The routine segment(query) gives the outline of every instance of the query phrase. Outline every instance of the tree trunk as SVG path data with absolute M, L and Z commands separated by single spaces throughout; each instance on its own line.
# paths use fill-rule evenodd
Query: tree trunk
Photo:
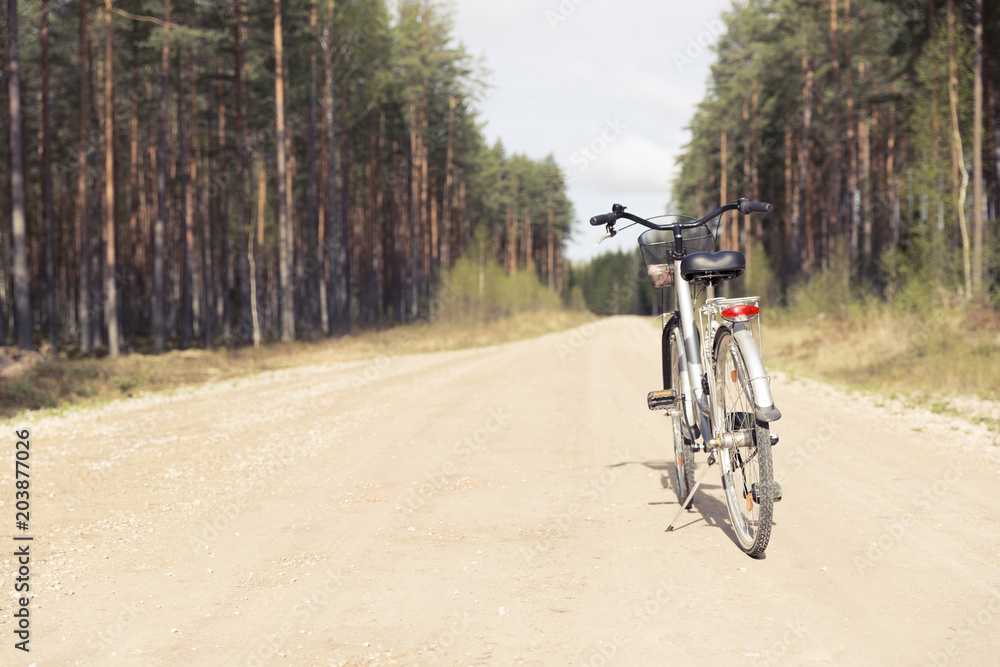
M 323 106 L 319 140 L 320 146 L 318 181 L 316 186 L 319 191 L 317 217 L 317 240 L 315 254 L 318 289 L 318 301 L 321 333 L 325 336 L 330 334 L 329 304 L 327 290 L 329 283 L 330 269 L 329 254 L 327 250 L 327 225 L 329 205 L 328 177 L 329 161 L 329 146 L 326 140 L 328 125 L 326 110 L 329 76 L 331 66 L 330 61 L 332 33 L 328 24 L 324 22 L 323 33 L 323 52 L 324 86 L 322 102 Z
M 92 297 L 91 312 L 91 337 L 95 348 L 104 345 L 104 313 L 102 297 L 103 283 L 102 269 L 103 261 L 101 254 L 103 215 L 103 194 L 104 176 L 102 147 L 103 141 L 103 131 L 102 120 L 104 111 L 102 77 L 103 55 L 102 51 L 98 51 L 99 62 L 95 65 L 92 51 L 89 69 L 91 74 L 90 87 L 92 130 L 96 138 L 97 160 L 92 176 L 94 189 L 97 195 L 91 199 L 91 217 L 92 225 L 90 231 L 90 274 L 91 278 L 90 293 Z M 101 13 L 97 17 L 98 26 L 101 27 Z
M 787 209 L 783 217 L 782 236 L 782 285 L 787 288 L 790 284 L 792 261 L 791 245 L 793 209 L 795 205 L 793 201 L 793 180 L 792 176 L 793 154 L 793 146 L 792 127 L 790 122 L 786 121 L 784 131 L 784 152 L 785 200 Z
M 317 206 L 317 196 L 318 184 L 317 180 L 316 135 L 317 97 L 318 90 L 317 81 L 317 7 L 316 0 L 311 0 L 309 20 L 310 26 L 310 100 L 308 126 L 307 155 L 307 213 L 306 228 L 308 236 L 308 248 L 317 248 L 318 231 Z M 311 334 L 315 326 L 315 302 L 314 293 L 318 285 L 320 272 L 315 268 L 310 270 L 304 278 L 305 298 L 305 323 L 307 336 Z
M 0 347 L 6 346 L 8 327 L 8 312 L 5 305 L 11 303 L 7 289 L 9 259 L 7 252 L 9 245 L 5 243 L 0 243 Z M 0 74 L 0 81 L 7 75 L 7 41 L 6 36 L 8 32 L 7 19 L 7 13 L 0 10 L 0 60 L 4 65 Z M 10 210 L 8 199 L 10 192 L 9 181 L 10 169 L 10 155 L 7 151 L 5 164 L 7 171 L 5 177 L 0 180 L 0 211 Z M 4 134 L 8 131 L 2 125 L 4 119 L 9 120 L 7 116 L 0 114 L 0 126 L 3 130 L 0 134 Z M 2 81 L 5 86 L 6 81 Z
M 45 302 L 46 336 L 54 347 L 57 343 L 57 323 L 55 276 L 55 248 L 53 208 L 49 105 L 49 0 L 42 0 L 42 21 L 41 42 L 42 54 L 41 93 L 41 117 L 42 216 L 45 235 Z
M 281 0 L 274 0 L 275 91 L 276 99 L 276 138 L 277 221 L 279 237 L 278 259 L 279 263 L 279 285 L 280 337 L 283 342 L 290 342 L 295 338 L 294 299 L 292 287 L 291 246 L 291 234 L 287 196 L 286 134 L 284 108 L 285 86 L 285 61 L 284 57 Z
M 851 0 L 845 0 L 844 35 L 844 61 L 847 65 L 845 69 L 846 77 L 846 113 L 848 156 L 848 182 L 847 187 L 849 200 L 848 205 L 849 209 L 847 239 L 849 266 L 853 267 L 858 256 L 859 226 L 859 205 L 857 152 L 855 142 L 852 50 L 851 35 Z
M 870 109 L 864 108 L 858 113 L 858 175 L 860 195 L 860 202 L 859 206 L 861 213 L 860 247 L 861 275 L 866 279 L 871 277 L 873 265 L 873 212 L 871 202 L 872 185 L 871 164 L 871 128 L 869 116 Z M 866 78 L 865 61 L 858 62 L 858 76 L 859 86 L 863 86 Z
M 247 257 L 250 274 L 249 288 L 250 296 L 253 347 L 260 347 L 262 337 L 258 305 L 258 274 L 254 249 L 254 230 L 250 229 L 248 235 Z M 263 232 L 266 202 L 266 176 L 263 162 L 260 158 L 256 158 L 257 168 L 257 236 L 259 241 L 258 245 L 263 246 Z
M 234 284 L 231 268 L 231 260 L 229 234 L 229 194 L 228 177 L 229 173 L 228 162 L 225 158 L 227 147 L 226 143 L 227 131 L 227 109 L 224 83 L 220 81 L 217 88 L 218 114 L 215 173 L 208 181 L 214 184 L 218 178 L 218 214 L 215 220 L 213 238 L 217 239 L 219 250 L 219 261 L 214 267 L 213 289 L 218 289 L 215 293 L 215 316 L 221 325 L 221 334 L 227 345 L 231 335 L 230 318 L 230 287 Z M 221 77 L 224 73 L 224 67 L 220 64 L 218 70 Z
M 239 312 L 238 335 L 243 338 L 257 330 L 252 327 L 257 323 L 256 314 L 256 300 L 251 293 L 251 281 L 255 279 L 249 259 L 252 254 L 252 240 L 253 233 L 246 204 L 250 190 L 247 185 L 246 172 L 246 144 L 244 124 L 243 82 L 244 78 L 244 65 L 242 51 L 243 29 L 243 18 L 241 10 L 241 0 L 233 0 L 234 14 L 233 24 L 234 42 L 234 62 L 236 145 L 237 163 L 235 196 L 237 236 L 236 240 L 239 260 Z M 241 251 L 247 247 L 247 254 Z
M 466 214 L 466 182 L 464 178 L 459 181 L 458 204 L 458 208 L 460 236 L 460 240 L 459 247 L 463 251 L 471 236 L 471 232 L 468 228 L 468 220 Z
M 90 224 L 89 213 L 90 209 L 88 175 L 88 138 L 90 128 L 88 115 L 89 107 L 88 95 L 89 87 L 89 30 L 88 3 L 80 1 L 78 73 L 78 94 L 79 98 L 78 121 L 78 159 L 76 212 L 77 238 L 79 245 L 79 268 L 80 274 L 78 318 L 81 350 L 88 355 L 92 353 L 92 343 L 90 321 L 90 267 L 89 232 Z
M 340 330 L 341 322 L 337 310 L 337 298 L 338 272 L 340 268 L 336 262 L 338 244 L 336 239 L 338 210 L 336 161 L 337 157 L 334 106 L 332 57 L 333 53 L 334 17 L 335 5 L 334 0 L 329 0 L 327 8 L 326 39 L 324 54 L 324 115 L 325 135 L 324 140 L 326 156 L 325 170 L 326 174 L 325 190 L 326 194 L 326 218 L 320 223 L 324 226 L 326 239 L 326 268 L 328 279 L 326 310 L 326 318 L 328 322 L 327 334 L 332 335 Z
M 181 276 L 181 301 L 180 322 L 181 348 L 186 349 L 190 347 L 194 327 L 193 282 L 194 242 L 193 232 L 194 200 L 191 167 L 192 146 L 187 138 L 194 120 L 186 117 L 184 101 L 185 96 L 184 65 L 184 49 L 180 47 L 178 58 L 179 72 L 177 102 L 177 120 L 179 136 L 179 168 L 181 181 L 182 231 L 183 252 Z M 188 59 L 190 65 L 191 60 L 190 55 Z
M 415 101 L 409 104 L 411 124 L 410 124 L 411 188 L 410 214 L 411 254 L 410 260 L 411 278 L 410 316 L 411 320 L 415 320 L 418 314 L 419 292 L 421 265 L 419 246 L 421 237 L 420 216 L 420 194 L 421 188 L 420 155 L 419 150 L 417 109 Z
M 193 174 L 193 183 L 197 185 L 199 241 L 198 253 L 200 270 L 196 275 L 197 288 L 196 294 L 200 300 L 200 315 L 201 331 L 206 349 L 211 347 L 214 336 L 214 306 L 212 236 L 209 220 L 212 216 L 209 207 L 210 183 L 208 178 L 209 172 L 204 163 L 205 158 L 197 122 L 197 107 L 193 105 L 192 112 L 195 146 L 195 156 Z M 211 101 L 209 101 L 208 121 L 210 126 L 212 117 Z M 196 96 L 191 100 L 196 102 Z M 211 131 L 208 136 L 210 142 Z
M 900 236 L 899 206 L 895 172 L 896 120 L 896 106 L 889 106 L 889 122 L 886 155 L 886 183 L 887 211 L 890 221 L 891 243 L 893 248 L 898 247 Z
M 742 102 L 742 114 L 744 138 L 743 145 L 743 170 L 740 196 L 747 196 L 756 201 L 752 193 L 748 192 L 751 179 L 751 150 L 752 144 L 755 140 L 752 135 L 751 129 L 749 100 L 744 94 Z M 751 225 L 750 216 L 741 216 L 737 219 L 742 231 L 743 242 L 744 246 L 743 250 L 745 257 L 747 271 L 750 272 L 750 233 Z M 733 250 L 739 250 L 739 247 L 734 247 Z
M 157 168 L 157 214 L 153 234 L 153 291 L 152 329 L 155 351 L 160 352 L 166 350 L 166 316 L 165 263 L 165 247 L 167 204 L 167 149 L 168 95 L 170 54 L 169 41 L 164 41 L 161 50 L 161 84 L 159 94 Z M 165 31 L 169 32 L 171 12 L 170 0 L 165 1 Z
M 422 235 L 423 259 L 420 274 L 420 295 L 425 302 L 429 302 L 432 265 L 431 238 L 432 233 L 429 217 L 429 198 L 431 190 L 431 181 L 429 175 L 427 136 L 428 120 L 428 99 L 427 92 L 431 86 L 426 73 L 429 65 L 428 50 L 428 39 L 430 23 L 430 0 L 424 0 L 422 9 L 421 30 L 421 47 L 420 62 L 424 78 L 420 88 L 418 110 L 418 130 L 417 141 L 420 176 L 419 201 L 419 227 Z
M 427 85 L 422 90 L 419 108 L 418 148 L 420 176 L 419 205 L 419 217 L 423 248 L 423 260 L 421 270 L 420 295 L 424 301 L 429 303 L 430 287 L 432 276 L 432 231 L 430 221 L 429 197 L 432 189 L 432 184 L 429 173 L 429 168 L 427 138 L 427 98 L 425 92 Z M 427 5 L 425 1 L 425 22 Z
M 525 208 L 524 238 L 525 256 L 525 269 L 530 273 L 534 273 L 535 269 L 534 260 L 534 248 L 532 210 L 530 205 Z
M 557 290 L 559 294 L 564 294 L 564 280 L 565 270 L 562 251 L 562 241 L 561 238 L 556 241 L 556 259 L 557 281 Z
M 438 181 L 436 170 L 429 171 L 428 181 L 428 203 L 429 207 L 428 216 L 430 232 L 429 233 L 429 274 L 432 281 L 438 274 L 438 265 L 440 257 L 439 253 L 440 239 L 440 232 L 438 218 L 438 201 L 436 187 Z
M 728 203 L 729 194 L 728 189 L 728 138 L 727 129 L 723 127 L 720 134 L 720 206 Z M 732 248 L 729 237 L 729 229 L 725 229 L 722 243 L 726 249 Z M 723 223 L 721 217 L 719 223 Z
M 104 289 L 105 322 L 108 334 L 108 349 L 110 358 L 117 358 L 120 354 L 116 266 L 116 237 L 115 220 L 116 214 L 115 187 L 114 138 L 115 126 L 113 72 L 113 27 L 112 0 L 105 0 L 104 102 L 104 165 L 105 169 L 104 198 L 104 238 L 105 244 Z
M 410 218 L 408 202 L 410 163 L 398 140 L 394 140 L 392 146 L 393 166 L 391 189 L 395 216 L 399 223 L 399 231 L 392 237 L 393 251 L 392 283 L 393 287 L 393 308 L 396 321 L 405 323 L 409 312 L 408 300 L 410 292 L 406 276 L 411 275 L 409 264 L 412 225 L 408 223 Z
M 757 83 L 755 82 L 751 98 L 751 117 L 752 139 L 751 170 L 751 198 L 756 201 L 760 200 L 759 171 L 760 141 L 759 118 L 759 96 Z M 747 254 L 747 264 L 750 268 L 755 247 L 763 237 L 763 226 L 759 224 L 751 225 L 753 243 L 748 237 Z
M 996 237 L 996 232 L 990 233 L 990 229 L 996 226 L 988 223 L 1000 219 L 1000 121 L 1000 105 L 996 94 L 993 74 L 994 62 L 1000 62 L 1000 56 L 991 53 L 988 58 L 984 53 L 983 64 L 984 105 L 985 111 L 985 132 L 992 147 L 989 152 L 988 159 L 984 167 L 984 177 L 987 184 L 986 188 L 987 198 L 986 205 L 990 214 L 988 220 L 984 243 L 988 248 Z M 984 16 L 988 16 L 993 8 L 992 3 L 984 12 Z
M 146 146 L 143 169 L 141 176 L 142 190 L 141 206 L 143 235 L 142 256 L 144 294 L 153 295 L 152 286 L 153 265 L 152 261 L 157 195 L 157 155 L 158 147 L 157 136 L 158 128 L 154 122 L 148 122 L 146 128 Z M 143 329 L 152 334 L 152 297 L 142 301 Z M 157 93 L 154 93 L 152 80 L 147 79 L 145 101 L 151 104 L 157 101 Z
M 141 271 L 139 264 L 139 252 L 140 177 L 141 169 L 139 158 L 140 154 L 139 143 L 139 100 L 138 67 L 134 67 L 130 94 L 129 135 L 130 139 L 129 152 L 129 249 L 127 260 L 127 280 L 122 282 L 128 286 L 123 299 L 125 312 L 124 335 L 130 349 L 134 349 L 136 345 L 137 323 L 139 308 L 138 277 Z M 137 60 L 136 55 L 137 49 L 133 46 L 133 63 Z
M 826 245 L 823 250 L 825 259 L 829 257 L 835 246 L 835 238 L 843 235 L 843 197 L 842 193 L 843 151 L 841 133 L 841 108 L 840 47 L 838 29 L 838 17 L 837 0 L 830 0 L 830 21 L 833 76 L 833 95 L 831 101 L 833 105 L 833 161 L 832 165 L 833 175 L 829 199 L 831 212 L 833 216 L 832 225 L 832 230 L 827 230 Z
M 340 191 L 341 179 L 337 167 L 339 150 L 337 138 L 332 58 L 332 45 L 335 7 L 332 0 L 329 5 L 327 18 L 329 29 L 326 75 L 326 104 L 328 159 L 328 237 L 330 272 L 329 306 L 330 334 L 346 332 L 350 327 L 347 319 L 346 232 L 346 218 L 343 214 L 344 208 Z M 346 172 L 346 164 L 341 166 Z
M 381 319 L 383 308 L 385 269 L 382 230 L 383 189 L 381 179 L 385 129 L 385 114 L 380 112 L 377 126 L 373 118 L 371 122 L 372 132 L 370 139 L 370 156 L 371 174 L 368 184 L 370 189 L 372 278 L 370 313 L 370 324 L 375 324 Z
M 338 202 L 337 249 L 336 264 L 338 268 L 336 292 L 337 307 L 340 314 L 339 323 L 343 331 L 349 331 L 352 323 L 350 309 L 351 270 L 350 257 L 350 247 L 349 188 L 350 171 L 346 166 L 351 164 L 349 149 L 349 135 L 345 130 L 339 133 L 338 149 L 341 168 L 338 173 Z M 347 92 L 345 79 L 341 86 L 339 102 L 340 118 L 347 118 Z
M 977 294 L 983 291 L 984 235 L 984 197 L 982 152 L 983 154 L 983 0 L 974 0 L 974 93 L 973 146 L 973 213 L 972 288 Z
M 965 294 L 966 298 L 971 298 L 973 287 L 972 281 L 971 248 L 969 233 L 965 212 L 965 201 L 969 177 L 965 164 L 959 124 L 958 105 L 958 77 L 956 57 L 956 21 L 954 0 L 948 0 L 947 11 L 949 51 L 949 96 L 952 126 L 951 141 L 953 163 L 961 174 L 960 182 L 956 179 L 954 185 L 954 200 L 962 241 Z
M 18 21 L 19 17 L 18 0 L 8 0 L 8 94 L 10 126 L 9 130 L 12 225 L 13 247 L 13 274 L 15 318 L 15 332 L 18 348 L 25 350 L 32 350 L 32 321 L 31 317 L 27 250 L 23 158 Z
M 546 245 L 546 265 L 547 285 L 550 290 L 555 289 L 555 265 L 554 242 L 554 212 L 552 195 L 551 190 L 547 193 Z
M 518 184 L 515 177 L 512 183 L 511 190 L 511 202 L 506 206 L 507 216 L 507 236 L 506 245 L 507 271 L 508 275 L 512 275 L 516 272 L 517 266 L 517 218 Z
M 810 138 L 813 108 L 814 64 L 814 56 L 810 53 L 805 53 L 802 59 L 802 66 L 805 73 L 803 88 L 803 119 L 799 157 L 799 194 L 796 218 L 794 224 L 792 241 L 793 251 L 793 270 L 797 272 L 802 268 L 803 262 L 808 254 L 803 239 L 812 235 L 805 232 L 806 228 L 813 223 L 808 217 L 809 205 L 809 196 Z
M 931 65 L 930 86 L 931 145 L 929 161 L 933 168 L 937 182 L 936 190 L 930 192 L 931 200 L 930 204 L 936 204 L 939 224 L 930 221 L 930 214 L 928 214 L 929 239 L 931 248 L 945 248 L 941 242 L 944 212 L 943 207 L 944 197 L 941 183 L 942 179 L 943 162 L 940 158 L 939 151 L 939 146 L 941 134 L 940 127 L 939 98 L 940 84 L 938 77 L 938 64 L 936 54 Z M 932 283 L 939 286 L 942 282 L 943 260 L 943 252 L 932 252 L 930 262 Z M 928 13 L 929 35 L 930 40 L 935 39 L 936 21 L 936 10 L 933 0 L 931 0 Z
M 441 238 L 440 261 L 444 270 L 448 270 L 451 264 L 452 232 L 452 212 L 451 199 L 452 177 L 454 120 L 454 115 L 457 99 L 453 94 L 449 99 L 449 115 L 448 113 L 444 182 L 442 196 L 442 208 L 441 223 L 442 231 Z

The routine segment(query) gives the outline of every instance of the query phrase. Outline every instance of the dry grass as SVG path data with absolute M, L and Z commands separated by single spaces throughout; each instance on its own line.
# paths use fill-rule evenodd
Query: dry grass
M 30 355 L 20 371 L 9 364 L 0 378 L 0 417 L 10 417 L 23 411 L 97 402 L 131 396 L 141 392 L 168 390 L 176 387 L 243 376 L 270 370 L 321 363 L 352 361 L 382 356 L 432 352 L 483 346 L 523 339 L 580 325 L 593 318 L 589 314 L 565 311 L 542 311 L 521 314 L 485 324 L 470 321 L 442 322 L 399 327 L 313 342 L 268 345 L 260 348 L 174 351 L 158 355 L 134 354 L 116 359 L 56 359 Z
M 859 388 L 932 400 L 943 396 L 974 395 L 987 400 L 1000 400 L 1000 312 L 980 307 L 968 309 L 929 308 L 923 312 L 899 312 L 875 302 L 851 307 L 835 314 L 818 313 L 803 319 L 790 312 L 779 313 L 764 321 L 766 353 L 769 365 L 802 375 L 844 383 Z

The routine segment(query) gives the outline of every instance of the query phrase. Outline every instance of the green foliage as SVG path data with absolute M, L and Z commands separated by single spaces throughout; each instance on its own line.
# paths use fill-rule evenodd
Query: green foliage
M 526 270 L 520 270 L 510 277 L 496 261 L 485 255 L 465 255 L 456 261 L 439 286 L 437 319 L 454 322 L 476 322 L 485 323 L 528 312 L 560 310 L 562 306 L 558 294 L 541 285 L 534 274 Z
M 7 387 L 0 386 L 0 413 L 7 412 L 12 412 L 17 409 L 35 410 L 56 405 L 54 398 L 34 385 L 29 379 L 19 379 L 11 382 Z
M 780 295 L 780 287 L 777 274 L 774 268 L 773 263 L 763 246 L 754 248 L 754 253 L 748 260 L 747 270 L 743 277 L 734 282 L 734 293 L 744 293 L 761 297 L 765 303 L 772 304 L 777 303 Z
M 575 312 L 585 311 L 587 309 L 586 298 L 581 285 L 573 285 L 569 292 L 569 295 L 567 299 L 567 305 L 569 309 Z
M 849 263 L 845 254 L 841 252 L 832 258 L 830 267 L 817 272 L 807 280 L 793 286 L 790 292 L 788 306 L 784 314 L 790 319 L 805 320 L 821 314 L 824 316 L 847 317 L 858 295 L 852 289 L 849 282 Z
M 774 214 L 753 217 L 752 225 L 762 230 L 754 239 L 740 238 L 740 250 L 763 245 L 782 291 L 793 292 L 803 280 L 833 270 L 837 251 L 849 256 L 851 284 L 869 293 L 897 300 L 908 289 L 905 263 L 923 262 L 913 269 L 923 277 L 924 288 L 950 294 L 963 284 L 963 250 L 957 214 L 961 204 L 972 221 L 972 185 L 965 201 L 956 202 L 958 165 L 952 153 L 953 125 L 949 101 L 949 74 L 952 61 L 958 76 L 958 117 L 966 167 L 972 178 L 973 89 L 972 3 L 955 3 L 955 38 L 951 40 L 946 3 L 901 3 L 884 0 L 856 0 L 851 3 L 807 3 L 800 0 L 744 0 L 723 16 L 726 32 L 720 37 L 707 93 L 690 121 L 691 139 L 678 159 L 679 173 L 673 184 L 672 208 L 680 212 L 704 213 L 720 204 L 723 171 L 729 201 L 740 196 L 773 202 Z M 986 128 L 983 150 L 988 203 L 994 226 L 1000 199 L 993 180 L 995 140 L 987 128 L 1000 117 L 998 101 L 985 100 Z M 997 247 L 984 246 L 986 280 L 997 289 Z M 1000 86 L 1000 72 L 986 68 L 986 88 Z M 1000 26 L 1000 16 L 987 14 L 984 35 Z M 726 165 L 721 162 L 723 132 L 727 148 Z M 995 50 L 985 37 L 985 60 Z M 835 29 L 830 14 L 831 6 L 837 9 Z M 827 284 L 829 276 L 819 275 L 819 284 Z
M 571 266 L 569 274 L 570 299 L 577 293 L 582 297 L 587 309 L 598 315 L 637 314 L 652 314 L 661 303 L 661 291 L 653 288 L 649 282 L 640 252 L 637 247 L 634 251 L 619 250 L 605 253 L 584 264 Z

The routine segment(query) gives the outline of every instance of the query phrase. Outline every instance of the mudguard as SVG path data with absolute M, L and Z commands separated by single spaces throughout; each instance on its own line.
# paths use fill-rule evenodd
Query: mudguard
M 679 317 L 677 312 L 675 311 L 662 330 L 661 341 L 663 388 L 667 389 L 671 388 L 671 382 L 669 362 L 670 357 L 671 329 L 675 326 L 679 326 Z
M 749 324 L 745 322 L 726 323 L 718 328 L 713 349 L 717 349 L 719 337 L 724 330 L 729 329 L 740 350 L 748 373 L 754 399 L 755 416 L 758 421 L 768 423 L 779 420 L 781 416 L 780 411 L 775 407 L 769 384 L 769 378 L 766 373 L 757 344 L 753 337 Z

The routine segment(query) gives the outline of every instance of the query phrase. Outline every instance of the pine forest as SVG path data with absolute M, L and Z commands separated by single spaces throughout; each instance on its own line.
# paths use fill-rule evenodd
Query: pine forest
M 488 147 L 474 105 L 486 88 L 484 66 L 470 57 L 453 34 L 449 9 L 437 2 L 406 0 L 390 6 L 381 0 L 9 0 L 3 19 L 3 99 L 0 209 L 11 214 L 0 223 L 0 344 L 89 355 L 311 339 L 368 327 L 425 320 L 433 315 L 436 294 L 457 260 L 501 267 L 506 276 L 524 272 L 553 292 L 563 287 L 563 247 L 572 214 L 561 171 L 552 157 L 541 160 L 507 152 L 500 141 Z

